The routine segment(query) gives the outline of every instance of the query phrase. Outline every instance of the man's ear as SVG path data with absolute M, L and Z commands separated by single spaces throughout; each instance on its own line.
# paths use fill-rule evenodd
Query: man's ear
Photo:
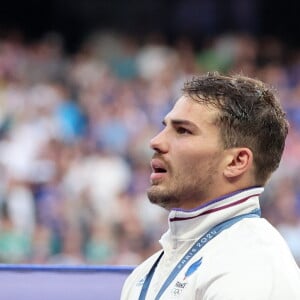
M 239 176 L 244 174 L 248 171 L 249 172 L 253 165 L 253 155 L 252 151 L 248 148 L 231 148 L 233 149 L 228 149 L 228 151 L 226 159 L 226 165 L 223 172 L 224 176 L 230 180 L 239 177 Z

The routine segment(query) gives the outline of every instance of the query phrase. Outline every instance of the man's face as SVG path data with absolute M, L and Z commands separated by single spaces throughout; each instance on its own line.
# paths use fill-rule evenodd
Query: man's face
M 221 182 L 222 174 L 223 152 L 219 129 L 214 122 L 218 112 L 215 108 L 209 107 L 182 96 L 165 118 L 163 123 L 165 126 L 163 130 L 151 140 L 151 147 L 155 152 L 151 161 L 152 173 L 150 177 L 151 181 L 151 185 L 147 192 L 151 202 L 159 205 L 167 209 L 177 208 L 190 209 L 194 208 L 211 199 L 217 195 L 218 186 Z

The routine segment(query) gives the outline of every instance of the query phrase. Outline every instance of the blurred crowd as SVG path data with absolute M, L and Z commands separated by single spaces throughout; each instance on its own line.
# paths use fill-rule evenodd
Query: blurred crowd
M 159 248 L 158 240 L 167 227 L 167 212 L 149 203 L 145 192 L 149 183 L 151 150 L 148 142 L 160 129 L 162 120 L 180 94 L 183 82 L 195 74 L 216 70 L 225 73 L 240 73 L 258 78 L 276 87 L 291 126 L 282 162 L 262 196 L 261 201 L 263 215 L 280 230 L 300 265 L 300 50 L 287 45 L 273 37 L 253 37 L 241 34 L 224 34 L 204 41 L 196 47 L 187 37 L 181 37 L 171 43 L 157 33 L 141 39 L 113 32 L 100 32 L 89 35 L 73 53 L 66 53 L 63 37 L 51 32 L 36 41 L 26 42 L 19 33 L 0 39 L 0 263 L 75 264 L 137 264 Z

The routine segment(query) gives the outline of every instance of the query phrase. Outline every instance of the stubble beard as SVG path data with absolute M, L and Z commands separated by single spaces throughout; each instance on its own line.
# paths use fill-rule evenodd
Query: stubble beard
M 181 178 L 182 172 L 180 176 L 173 176 L 172 183 L 168 185 L 158 184 L 154 184 L 147 190 L 147 194 L 149 199 L 151 203 L 158 205 L 165 209 L 170 210 L 174 208 L 179 208 L 185 205 L 185 203 L 189 202 L 189 205 L 194 205 L 194 207 L 200 206 L 207 198 L 208 191 L 212 186 L 214 181 L 213 178 L 216 173 L 215 165 L 211 162 L 206 173 L 205 178 L 201 177 L 193 176 L 193 174 L 198 174 L 192 165 L 190 172 L 185 172 L 185 174 L 190 174 L 184 178 Z
M 153 185 L 148 189 L 147 194 L 149 199 L 152 204 L 155 204 L 160 206 L 165 209 L 170 210 L 171 208 L 178 207 L 180 202 L 176 192 L 169 189 L 164 189 L 158 185 Z

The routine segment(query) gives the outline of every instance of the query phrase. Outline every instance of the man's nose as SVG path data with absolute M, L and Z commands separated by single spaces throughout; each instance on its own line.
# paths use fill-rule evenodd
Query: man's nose
M 157 134 L 157 135 L 152 138 L 150 142 L 150 146 L 155 152 L 160 153 L 166 153 L 168 150 L 168 144 L 167 144 L 164 130 L 163 130 Z

